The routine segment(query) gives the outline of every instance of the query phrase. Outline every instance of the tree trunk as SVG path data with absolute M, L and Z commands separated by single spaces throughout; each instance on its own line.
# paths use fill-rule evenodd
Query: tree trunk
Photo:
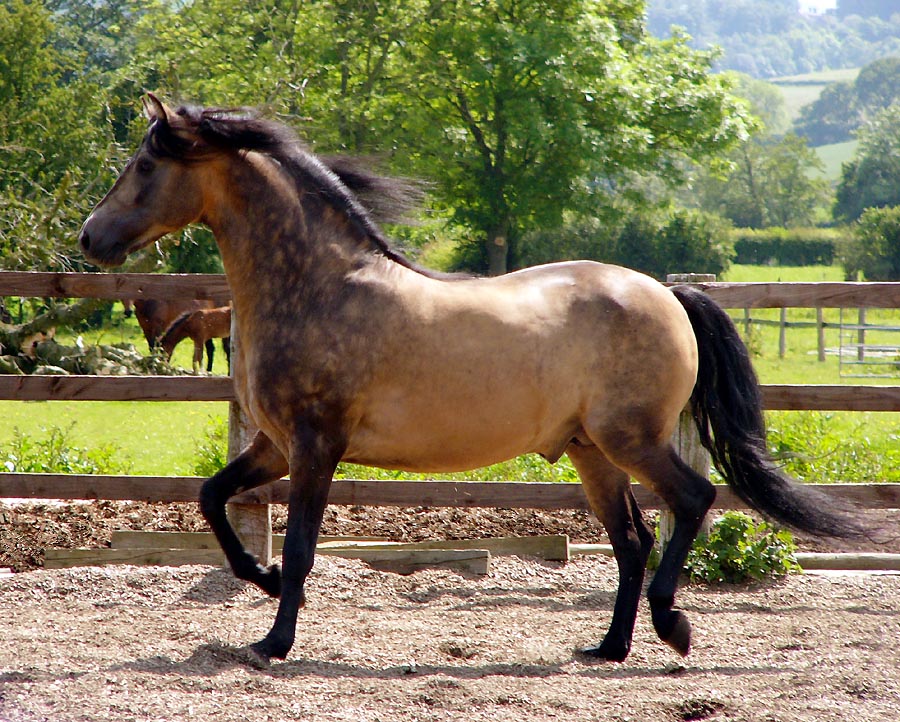
M 490 276 L 497 276 L 505 274 L 508 269 L 508 260 L 509 244 L 506 236 L 500 233 L 495 233 L 490 235 L 487 242 L 488 270 Z
M 21 325 L 12 325 L 0 324 L 0 353 L 7 355 L 16 355 L 22 352 L 22 343 L 36 334 L 58 327 L 68 327 L 76 324 L 86 319 L 97 310 L 103 307 L 108 301 L 101 299 L 85 298 L 71 305 L 61 304 L 43 313 L 36 316 L 31 320 Z

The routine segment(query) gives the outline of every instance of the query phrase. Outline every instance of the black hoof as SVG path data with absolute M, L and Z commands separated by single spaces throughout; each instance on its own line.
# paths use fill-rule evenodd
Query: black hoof
M 265 570 L 260 572 L 258 576 L 254 581 L 265 593 L 274 598 L 280 598 L 281 594 L 281 571 L 280 566 L 276 564 L 272 564 Z
M 630 646 L 621 642 L 612 642 L 605 639 L 600 645 L 579 650 L 581 655 L 612 662 L 623 662 L 627 657 L 630 651 Z
M 238 655 L 242 662 L 249 666 L 259 670 L 264 670 L 269 668 L 271 664 L 271 657 L 266 654 L 257 647 L 260 645 L 251 645 L 251 646 L 240 648 Z
M 683 657 L 687 656 L 691 649 L 691 625 L 686 615 L 680 611 L 672 609 L 658 612 L 654 612 L 652 616 L 654 627 L 660 639 L 671 647 Z
M 262 668 L 268 667 L 273 658 L 282 659 L 286 658 L 290 650 L 290 644 L 286 645 L 268 636 L 257 643 L 250 645 L 247 649 L 247 653 L 250 658 L 258 661 Z

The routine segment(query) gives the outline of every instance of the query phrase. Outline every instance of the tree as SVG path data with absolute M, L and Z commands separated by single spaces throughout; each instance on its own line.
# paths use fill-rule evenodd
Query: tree
M 827 180 L 815 177 L 813 171 L 822 170 L 822 163 L 817 154 L 807 146 L 805 140 L 793 134 L 789 134 L 780 139 L 770 137 L 754 138 L 741 144 L 728 156 L 732 163 L 732 170 L 723 176 L 702 171 L 696 186 L 700 207 L 708 211 L 718 213 L 740 227 L 761 228 L 772 226 L 790 227 L 812 224 L 829 197 Z
M 896 103 L 881 112 L 868 124 L 859 130 L 859 143 L 854 159 L 842 165 L 841 177 L 837 187 L 834 215 L 837 220 L 851 221 L 860 217 L 866 208 L 900 205 L 900 103 Z
M 900 206 L 892 207 L 866 209 L 853 227 L 853 233 L 850 240 L 841 247 L 841 260 L 848 278 L 855 281 L 860 276 L 869 281 L 889 281 L 900 280 Z
M 808 138 L 810 143 L 815 146 L 846 141 L 850 139 L 856 129 L 896 101 L 900 101 L 900 57 L 885 57 L 863 66 L 854 82 L 838 82 L 827 85 L 815 101 L 803 107 L 796 125 L 797 132 Z
M 12 0 L 0 7 L 0 257 L 5 268 L 34 269 L 38 268 L 71 269 L 72 232 L 88 209 L 80 188 L 104 173 L 111 139 L 105 124 L 96 120 L 96 107 L 102 107 L 104 94 L 96 83 L 80 74 L 79 56 L 62 52 L 58 46 L 59 34 L 53 15 L 39 3 Z
M 714 55 L 690 50 L 682 35 L 662 42 L 645 36 L 640 2 L 556 2 L 549 0 L 500 0 L 480 3 L 445 2 L 419 29 L 419 35 L 407 45 L 411 92 L 417 101 L 409 127 L 416 133 L 420 167 L 429 167 L 455 222 L 472 230 L 480 242 L 487 270 L 493 274 L 505 272 L 525 229 L 560 227 L 566 209 L 581 212 L 609 203 L 608 196 L 624 185 L 632 172 L 654 173 L 673 182 L 680 178 L 682 158 L 698 158 L 723 149 L 745 132 L 745 118 L 739 104 L 728 95 L 728 82 L 709 73 Z

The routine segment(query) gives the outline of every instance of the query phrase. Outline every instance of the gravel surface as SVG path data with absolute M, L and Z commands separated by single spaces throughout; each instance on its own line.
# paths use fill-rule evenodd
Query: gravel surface
M 583 659 L 575 650 L 599 641 L 610 618 L 616 581 L 614 561 L 587 556 L 562 564 L 513 557 L 492 558 L 490 574 L 479 577 L 432 569 L 407 576 L 375 571 L 358 561 L 319 557 L 308 584 L 308 605 L 301 613 L 296 644 L 288 659 L 261 671 L 244 665 L 240 648 L 264 636 L 274 619 L 275 603 L 214 567 L 35 569 L 35 562 L 0 562 L 0 566 L 21 565 L 29 571 L 0 578 L 0 720 L 7 722 L 153 721 L 210 720 L 261 722 L 270 720 L 519 722 L 561 720 L 735 720 L 781 722 L 885 722 L 898 719 L 900 696 L 900 575 L 793 576 L 783 581 L 735 586 L 687 586 L 678 597 L 694 624 L 694 652 L 684 661 L 655 638 L 645 604 L 640 611 L 632 655 L 621 665 Z M 120 528 L 130 513 L 136 528 L 163 528 L 175 521 L 189 529 L 195 515 L 176 505 L 93 505 L 79 507 L 2 508 L 3 552 L 9 558 L 8 540 L 18 539 L 17 559 L 27 560 L 36 537 L 63 541 L 87 534 L 102 545 L 106 527 Z M 447 536 L 475 523 L 480 533 L 528 528 L 556 534 L 563 522 L 575 540 L 598 541 L 592 521 L 538 514 L 511 528 L 505 512 L 478 514 L 446 510 L 435 514 Z M 404 540 L 428 527 L 432 512 L 409 510 L 376 519 L 363 510 L 330 509 L 328 531 L 335 533 L 367 519 L 366 534 L 393 520 L 390 536 Z

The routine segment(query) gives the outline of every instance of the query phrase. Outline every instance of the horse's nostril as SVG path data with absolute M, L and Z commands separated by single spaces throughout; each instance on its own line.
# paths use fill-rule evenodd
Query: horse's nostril
M 79 236 L 79 241 L 81 248 L 85 251 L 89 250 L 90 244 L 90 239 L 89 234 L 85 231 L 83 229 Z

